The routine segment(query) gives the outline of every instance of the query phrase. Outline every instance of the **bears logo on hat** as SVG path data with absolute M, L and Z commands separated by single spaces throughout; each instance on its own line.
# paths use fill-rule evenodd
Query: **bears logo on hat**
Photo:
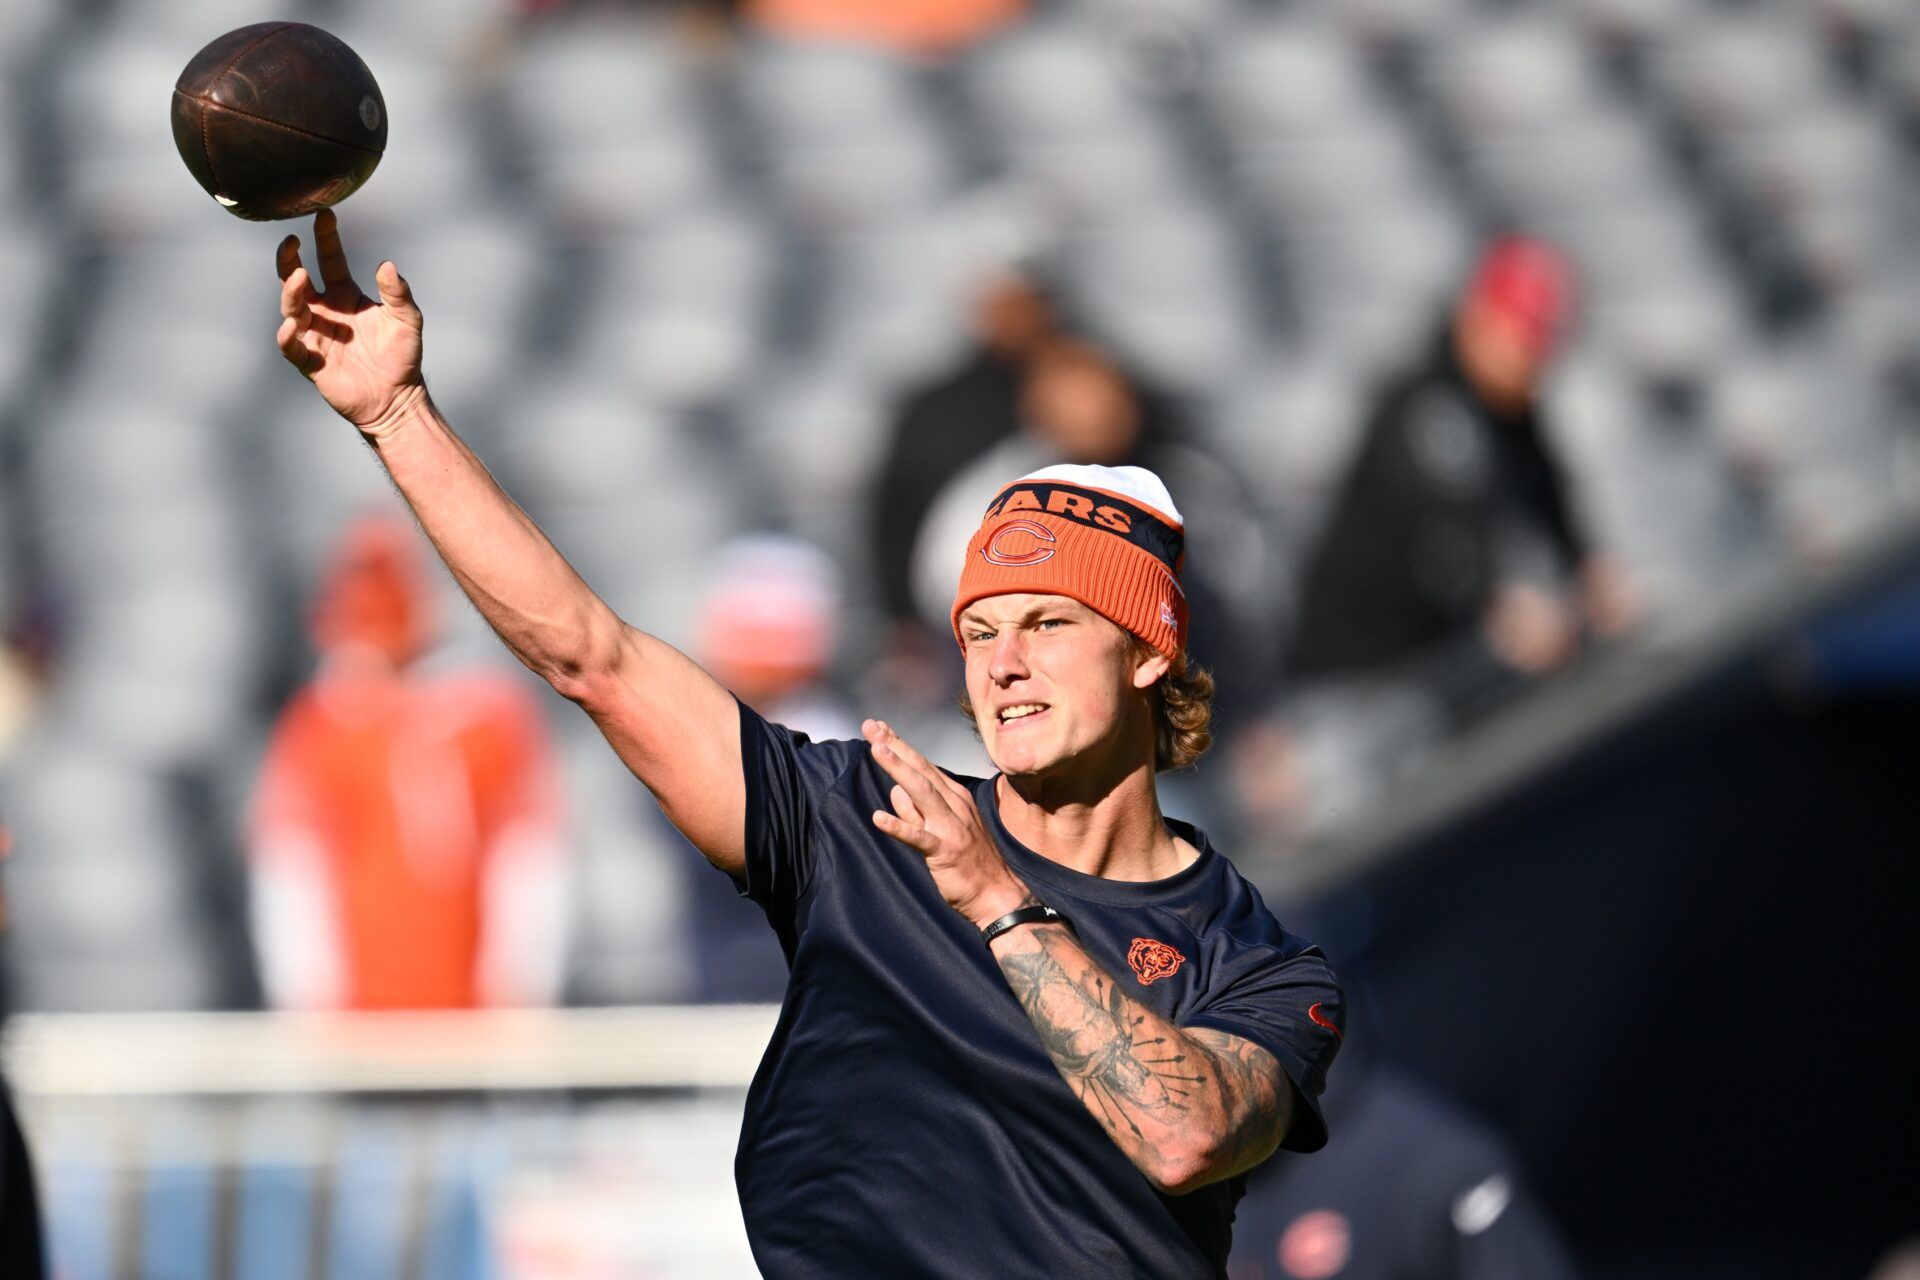
M 1056 594 L 1076 599 L 1170 656 L 1184 651 L 1188 608 L 1178 579 L 1184 562 L 1184 523 L 1161 479 L 1145 468 L 1061 465 L 1034 472 L 1005 486 L 989 507 L 969 546 L 951 616 L 957 640 L 960 614 L 976 600 L 995 595 L 1019 593 Z

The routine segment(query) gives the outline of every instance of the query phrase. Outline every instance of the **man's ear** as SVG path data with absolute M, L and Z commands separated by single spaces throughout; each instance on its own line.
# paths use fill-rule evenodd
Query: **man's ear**
M 1143 642 L 1136 646 L 1135 661 L 1132 683 L 1136 689 L 1146 690 L 1163 678 L 1171 668 L 1171 658 Z

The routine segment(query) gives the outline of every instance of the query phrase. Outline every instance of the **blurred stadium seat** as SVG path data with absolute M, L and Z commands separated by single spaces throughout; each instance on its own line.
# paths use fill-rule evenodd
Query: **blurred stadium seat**
M 1343 475 L 1379 377 L 1420 354 L 1482 236 L 1516 226 L 1564 244 L 1584 275 L 1583 317 L 1551 392 L 1552 423 L 1593 528 L 1646 593 L 1649 650 L 1670 650 L 1915 518 L 1920 468 L 1920 9 L 1909 0 L 1347 1 L 1339 5 L 1221 0 L 1062 0 L 943 64 L 859 45 L 729 29 L 661 5 L 521 5 L 502 0 L 329 0 L 272 13 L 323 23 L 355 45 L 383 84 L 393 130 L 379 173 L 341 212 L 356 271 L 398 260 L 426 305 L 432 389 L 507 486 L 620 611 L 687 644 L 712 550 L 740 531 L 778 526 L 828 548 L 847 567 L 851 677 L 873 659 L 864 502 L 896 397 L 962 351 L 968 290 L 996 262 L 1038 266 L 1081 323 L 1180 403 L 1197 437 L 1242 472 L 1295 572 Z M 362 445 L 274 358 L 271 246 L 290 227 L 241 225 L 207 200 L 178 165 L 163 108 L 179 68 L 215 33 L 268 16 L 251 0 L 0 3 L 0 538 L 0 637 L 29 614 L 55 638 L 51 673 L 0 781 L 17 851 L 8 872 L 12 1003 L 28 1010 L 194 1010 L 245 1001 L 233 843 L 272 704 L 307 662 L 299 606 L 344 523 L 394 498 Z M 608 1195 L 652 1207 L 627 1223 L 588 1194 L 614 1140 L 674 1142 L 724 1187 L 732 1096 L 616 1119 L 594 1140 L 563 1118 L 455 1109 L 423 1119 L 274 1107 L 214 1123 L 190 1109 L 141 1117 L 140 1141 L 82 1108 L 45 1123 L 55 1248 L 73 1280 L 128 1274 L 134 1240 L 146 1275 L 212 1276 L 213 1222 L 232 1227 L 227 1273 L 265 1280 L 312 1275 L 283 1242 L 314 1239 L 323 1199 L 329 1275 L 468 1277 L 478 1185 L 499 1185 L 508 1147 L 576 1156 L 575 1180 L 526 1178 L 492 1225 L 538 1249 L 577 1216 L 614 1257 L 663 1276 L 744 1274 L 731 1202 L 674 1190 L 679 1168 L 619 1172 Z M 587 723 L 556 706 L 581 890 L 571 992 L 582 1003 L 669 1001 L 686 993 L 677 840 Z M 1409 688 L 1299 707 L 1315 825 L 1380 808 L 1404 779 L 1446 753 L 1440 712 Z M 461 643 L 485 643 L 472 612 L 455 605 Z
M 0 275 L 7 280 L 15 302 L 0 311 L 0 421 L 19 406 L 22 398 L 40 376 L 40 366 L 44 358 L 45 328 L 51 309 L 51 292 L 59 271 L 59 258 L 50 238 L 26 221 L 8 222 L 0 212 Z M 5 209 L 5 194 L 0 192 L 0 211 Z M 8 158 L 0 150 L 0 166 Z
M 1580 0 L 1572 5 L 1356 0 L 1337 6 L 1119 0 L 1061 2 L 943 65 L 849 44 L 721 30 L 656 7 L 338 0 L 292 7 L 353 42 L 382 81 L 394 132 L 378 175 L 341 213 L 362 281 L 381 257 L 399 260 L 426 306 L 432 388 L 513 492 L 615 605 L 673 641 L 688 637 L 709 550 L 743 529 L 778 525 L 830 549 L 863 581 L 864 498 L 895 397 L 961 351 L 967 290 L 994 261 L 1037 260 L 1074 315 L 1182 404 L 1197 434 L 1241 468 L 1296 563 L 1339 481 L 1378 377 L 1419 353 L 1481 237 L 1514 225 L 1560 241 L 1582 265 L 1585 312 L 1553 391 L 1554 420 L 1596 530 L 1646 588 L 1655 643 L 1677 644 L 1799 574 L 1834 565 L 1915 511 L 1920 459 L 1920 9 L 1907 1 Z M 4 790 L 19 849 L 11 874 L 17 1002 L 45 1009 L 193 1008 L 230 998 L 220 885 L 271 702 L 306 660 L 297 606 L 345 520 L 392 497 L 361 444 L 274 359 L 271 245 L 288 228 L 241 225 L 205 199 L 178 165 L 162 108 L 180 67 L 214 33 L 261 17 L 255 3 L 12 0 L 0 8 L 7 121 L 0 133 L 0 528 L 0 632 L 33 583 L 58 617 L 58 661 Z M 675 997 L 673 848 L 646 802 L 581 721 L 563 718 L 584 902 L 574 992 L 592 1002 Z M 1360 809 L 1381 795 L 1391 740 L 1432 756 L 1433 709 L 1385 693 L 1366 725 L 1335 715 L 1313 749 L 1327 811 Z M 205 1211 L 205 1163 L 188 1160 L 153 1195 L 166 1224 Z M 78 1165 L 55 1197 L 69 1216 L 114 1193 Z M 63 1244 L 74 1276 L 107 1274 L 78 1232 Z M 279 1203 L 267 1175 L 243 1194 Z
M 612 18 L 563 22 L 530 32 L 503 69 L 506 103 L 516 128 L 511 166 L 530 176 L 536 196 L 562 228 L 579 235 L 633 228 L 711 198 L 723 183 L 714 139 L 708 136 L 698 90 L 698 73 L 658 22 Z

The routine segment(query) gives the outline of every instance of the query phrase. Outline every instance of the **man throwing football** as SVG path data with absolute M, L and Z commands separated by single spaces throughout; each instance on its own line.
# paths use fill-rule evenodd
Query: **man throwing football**
M 1197 829 L 1161 816 L 1155 773 L 1192 762 L 1206 746 L 1211 682 L 1186 664 L 1182 518 L 1154 475 L 1136 468 L 1054 467 L 1010 483 L 990 506 L 970 547 L 953 613 L 971 711 L 998 775 L 974 780 L 941 772 L 880 721 L 865 721 L 862 741 L 815 743 L 758 717 L 680 652 L 617 617 L 507 495 L 434 407 L 421 374 L 422 314 L 393 263 L 381 264 L 369 299 L 351 277 L 332 213 L 316 220 L 317 285 L 291 236 L 280 246 L 281 352 L 369 442 L 464 591 L 518 659 L 582 709 L 691 842 L 769 916 L 792 970 L 778 1025 L 749 1092 L 735 1172 L 757 1263 L 769 1277 L 1221 1277 L 1242 1175 L 1280 1146 L 1309 1151 L 1326 1141 L 1317 1099 L 1341 1032 L 1339 989 L 1319 952 L 1283 930 L 1251 887 Z

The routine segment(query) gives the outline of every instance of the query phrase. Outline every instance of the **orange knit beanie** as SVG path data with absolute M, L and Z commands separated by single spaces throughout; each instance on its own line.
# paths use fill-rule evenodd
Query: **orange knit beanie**
M 1005 486 L 992 502 L 968 547 L 951 617 L 958 640 L 960 615 L 972 602 L 989 596 L 1017 593 L 1056 594 L 1076 599 L 1170 657 L 1185 648 L 1188 610 L 1179 579 L 1184 558 L 1184 525 L 1163 482 L 1152 471 L 1137 467 L 1061 465 L 1039 470 Z

